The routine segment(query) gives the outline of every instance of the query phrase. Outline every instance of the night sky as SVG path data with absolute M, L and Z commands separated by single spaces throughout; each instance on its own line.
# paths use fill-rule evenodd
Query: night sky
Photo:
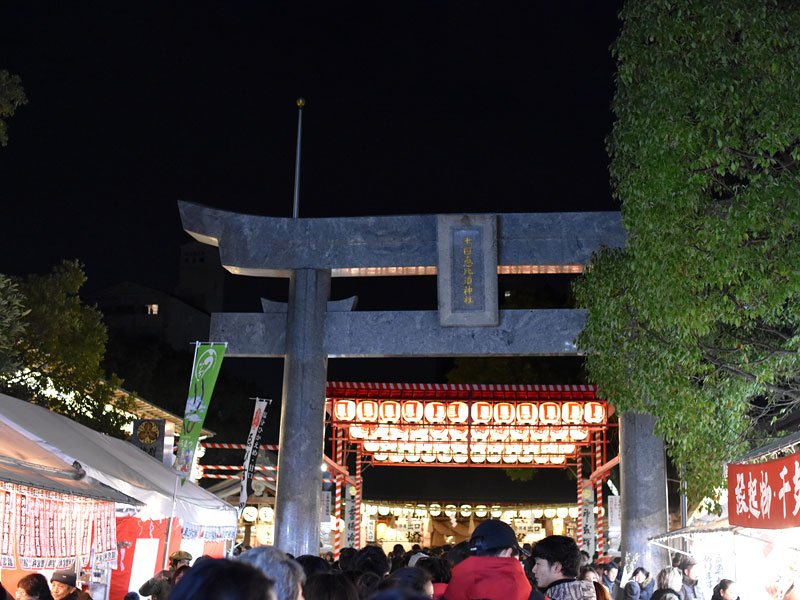
M 604 139 L 610 129 L 614 66 L 608 47 L 618 33 L 618 2 L 337 2 L 284 3 L 48 2 L 13 0 L 0 7 L 0 67 L 21 76 L 29 101 L 10 121 L 10 143 L 0 151 L 0 195 L 2 201 L 0 273 L 44 272 L 64 257 L 84 261 L 92 288 L 127 279 L 171 290 L 177 265 L 177 246 L 189 238 L 181 230 L 176 203 L 180 199 L 231 210 L 274 216 L 291 216 L 298 96 L 306 98 L 300 191 L 301 217 L 463 212 L 513 212 L 617 209 L 609 191 Z
M 46 2 L 10 0 L 0 7 L 0 67 L 20 76 L 30 101 L 8 120 L 10 141 L 0 152 L 0 273 L 46 272 L 63 258 L 78 258 L 85 264 L 89 292 L 126 279 L 170 292 L 176 283 L 179 245 L 190 239 L 181 228 L 176 202 L 180 199 L 228 210 L 291 217 L 297 118 L 296 98 L 305 97 L 300 195 L 300 217 L 480 212 L 537 212 L 619 209 L 610 193 L 605 138 L 611 129 L 614 64 L 608 47 L 618 35 L 620 0 L 484 2 L 457 1 L 397 2 L 183 2 Z M 396 380 L 419 381 L 431 375 L 405 370 Z M 333 369 L 332 378 L 354 376 L 354 364 Z M 258 293 L 248 294 L 249 310 L 257 310 Z

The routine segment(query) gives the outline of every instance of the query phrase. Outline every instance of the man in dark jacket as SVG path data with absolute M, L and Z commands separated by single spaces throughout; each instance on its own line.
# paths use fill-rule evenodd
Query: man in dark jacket
M 143 596 L 151 596 L 153 600 L 166 600 L 171 592 L 173 585 L 172 578 L 179 567 L 189 564 L 192 558 L 191 554 L 182 550 L 178 550 L 169 555 L 170 570 L 161 570 L 139 588 L 139 594 Z
M 518 557 L 524 553 L 518 543 L 513 529 L 507 524 L 499 520 L 489 519 L 477 526 L 470 539 L 470 551 L 472 555 L 461 562 L 453 568 L 450 581 L 444 594 L 445 600 L 466 600 L 477 598 L 492 600 L 528 600 L 532 590 Z
M 697 562 L 692 556 L 685 555 L 680 562 L 679 567 L 682 571 L 683 577 L 683 583 L 681 593 L 682 600 L 703 600 L 702 595 L 698 586 Z
M 568 536 L 553 535 L 545 538 L 536 543 L 533 549 L 531 557 L 534 561 L 531 571 L 540 590 L 551 600 L 597 600 L 597 593 L 595 589 L 595 582 L 576 579 L 581 559 L 580 551 L 575 541 Z

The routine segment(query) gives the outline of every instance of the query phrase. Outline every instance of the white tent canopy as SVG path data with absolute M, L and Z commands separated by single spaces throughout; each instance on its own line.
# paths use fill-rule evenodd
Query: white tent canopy
M 174 507 L 175 515 L 187 524 L 220 527 L 237 527 L 236 509 L 213 494 L 190 482 L 176 486 L 176 472 L 130 443 L 98 433 L 63 416 L 36 405 L 0 394 L 0 423 L 33 441 L 69 465 L 77 461 L 90 477 L 143 503 L 142 518 L 164 518 L 172 515 L 173 493 L 177 488 Z
M 139 506 L 141 502 L 86 476 L 85 473 L 51 453 L 5 423 L 0 422 L 0 481 L 11 483 L 64 494 Z

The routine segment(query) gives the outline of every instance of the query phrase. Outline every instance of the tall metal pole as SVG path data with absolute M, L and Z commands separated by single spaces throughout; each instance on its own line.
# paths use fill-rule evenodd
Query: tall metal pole
M 301 145 L 302 119 L 303 108 L 305 105 L 305 101 L 302 97 L 297 99 L 298 113 L 297 139 L 296 148 L 296 157 L 295 174 L 294 187 L 293 210 L 293 218 L 296 219 L 299 217 L 299 177 L 300 167 Z

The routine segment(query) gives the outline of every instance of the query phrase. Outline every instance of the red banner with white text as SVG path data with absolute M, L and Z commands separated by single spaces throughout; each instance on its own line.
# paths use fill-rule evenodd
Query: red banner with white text
M 763 463 L 749 464 L 728 464 L 728 518 L 730 525 L 752 528 L 781 529 L 800 526 L 800 452 L 792 455 Z

